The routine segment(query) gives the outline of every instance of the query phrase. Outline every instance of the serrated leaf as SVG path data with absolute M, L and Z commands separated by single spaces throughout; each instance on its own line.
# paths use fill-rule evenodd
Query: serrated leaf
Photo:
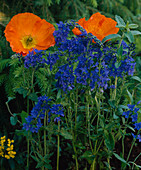
M 121 25 L 126 26 L 125 22 L 124 21 L 120 16 L 116 15 L 115 18 L 116 22 L 117 20 L 118 25 Z
M 107 36 L 102 40 L 102 43 L 106 42 L 108 40 L 116 38 L 120 38 L 122 37 L 118 34 L 111 34 Z
M 134 42 L 134 38 L 132 32 L 131 31 L 127 33 L 124 33 L 125 37 L 126 36 L 130 43 Z

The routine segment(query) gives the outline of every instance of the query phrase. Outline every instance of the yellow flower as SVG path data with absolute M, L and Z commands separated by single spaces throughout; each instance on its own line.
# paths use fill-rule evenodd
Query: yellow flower
M 0 144 L 0 156 L 5 157 L 7 159 L 14 158 L 16 154 L 16 153 L 17 152 L 13 151 L 14 145 L 12 144 L 11 146 L 11 143 L 14 143 L 14 140 L 7 139 L 7 146 L 8 146 L 6 150 L 5 150 L 5 146 L 6 147 L 4 144 L 6 140 L 6 137 L 4 136 L 0 138 L 1 139 Z M 6 153 L 4 152 L 7 151 L 8 154 L 4 154 Z
M 10 159 L 10 156 L 9 155 L 5 155 L 6 160 L 7 159 Z

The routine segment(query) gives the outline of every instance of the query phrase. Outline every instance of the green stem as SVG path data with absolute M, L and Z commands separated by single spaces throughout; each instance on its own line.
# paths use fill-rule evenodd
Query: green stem
M 58 121 L 58 141 L 57 154 L 57 170 L 59 170 L 59 153 L 60 141 L 60 137 L 59 132 L 60 134 L 60 121 Z
M 43 155 L 43 152 L 41 144 L 39 132 L 38 131 L 38 136 L 39 146 L 40 154 Z
M 99 98 L 99 103 L 95 94 L 95 99 L 97 107 L 98 112 L 97 125 L 97 134 L 98 132 L 98 126 L 99 122 L 100 110 L 100 100 Z
M 46 146 L 47 146 L 46 141 L 46 128 L 45 130 L 46 126 L 46 121 L 47 113 L 45 111 L 44 124 L 44 157 L 46 154 L 46 149 L 47 151 Z
M 136 138 L 134 138 L 130 149 L 127 157 L 126 162 L 128 162 L 130 156 L 134 145 L 138 135 L 140 132 L 140 130 L 139 130 L 136 136 Z M 126 164 L 125 167 L 123 169 L 127 168 L 126 167 Z
M 27 144 L 27 170 L 29 169 L 29 145 L 30 147 L 29 140 L 29 133 L 28 131 Z
M 77 156 L 77 152 L 74 141 L 75 141 L 74 137 L 75 138 L 73 133 L 73 142 L 72 140 L 73 144 L 73 147 L 75 154 L 76 167 L 76 170 L 79 170 L 78 161 Z
M 117 81 L 118 79 L 116 75 L 115 82 L 115 86 L 113 99 L 115 100 L 116 99 L 117 87 Z
M 126 130 L 124 130 L 124 134 L 122 140 L 122 158 L 124 158 L 124 144 L 125 134 Z
M 89 102 L 90 101 L 89 98 L 89 91 L 87 91 L 86 94 L 86 109 L 87 119 L 88 129 L 89 143 L 90 147 L 93 153 L 93 151 L 92 144 L 90 138 L 91 134 L 90 133 L 90 124 L 91 126 L 90 122 L 90 118 L 89 105 L 90 105 Z
M 69 115 L 69 122 L 71 123 L 71 127 L 72 141 L 73 148 L 75 155 L 76 169 L 77 170 L 79 169 L 78 166 L 77 151 L 75 145 L 76 138 L 74 133 L 73 130 L 73 125 L 72 116 L 71 105 L 70 100 L 71 102 L 71 98 L 73 94 L 71 92 L 69 102 L 69 107 L 68 111 Z M 77 105 L 75 105 L 75 132 L 76 130 L 76 125 L 77 111 Z M 75 99 L 73 96 L 74 101 L 75 103 Z
M 76 87 L 76 96 L 74 96 L 75 98 L 74 97 L 75 105 L 75 140 L 76 138 L 77 134 L 76 136 L 77 130 L 77 112 L 78 98 L 78 89 Z

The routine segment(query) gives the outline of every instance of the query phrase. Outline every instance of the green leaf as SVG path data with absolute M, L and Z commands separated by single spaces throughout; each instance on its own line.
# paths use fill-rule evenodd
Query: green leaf
M 129 164 L 122 158 L 118 155 L 118 154 L 114 153 L 113 154 L 117 159 L 126 164 L 129 166 Z
M 62 127 L 60 134 L 61 135 L 66 139 L 73 139 L 72 135 L 66 130 L 63 128 Z
M 36 93 L 32 93 L 29 95 L 29 99 L 36 102 L 38 101 L 38 97 Z
M 131 78 L 140 82 L 141 84 L 141 79 L 137 76 L 132 76 Z
M 112 99 L 108 100 L 109 105 L 113 108 L 116 108 L 115 103 L 116 103 L 115 100 L 110 100 Z
M 107 150 L 113 151 L 115 145 L 114 136 L 112 135 L 113 134 L 107 131 L 104 131 L 104 135 L 106 147 L 109 149 Z
M 122 37 L 118 34 L 111 34 L 107 36 L 102 40 L 102 43 L 106 42 L 108 40 L 115 38 L 120 38 Z
M 127 91 L 131 104 L 133 103 L 133 98 L 131 94 L 128 90 L 127 88 Z
M 117 52 L 118 56 L 122 56 L 123 52 L 123 45 L 121 45 Z
M 127 26 L 119 24 L 114 27 L 121 28 L 125 28 Z
M 15 92 L 19 92 L 18 93 L 23 95 L 24 99 L 27 95 L 28 91 L 22 87 L 15 89 Z
M 126 127 L 127 127 L 133 131 L 134 132 L 135 132 L 134 127 L 133 129 L 130 125 L 126 125 Z
M 38 163 L 36 167 L 36 168 L 40 168 L 43 167 L 44 163 L 45 162 L 38 162 Z
M 22 122 L 22 123 L 26 123 L 26 122 L 25 118 L 28 117 L 28 113 L 24 111 L 23 111 L 18 115 L 20 115 Z
M 12 114 L 15 115 L 10 117 L 10 121 L 13 126 L 16 125 L 18 119 L 16 115 L 17 114 Z
M 132 33 L 131 32 L 131 31 L 127 33 L 124 33 L 125 37 L 126 36 L 130 43 L 134 42 L 134 38 Z
M 121 63 L 122 62 L 115 62 L 115 67 L 118 68 L 120 67 Z
M 87 159 L 87 160 L 90 165 L 93 161 L 95 157 L 95 155 L 92 155 L 94 154 L 90 151 L 89 150 L 85 151 L 83 155 L 80 157 L 83 158 Z
M 139 109 L 138 113 L 139 111 L 138 118 L 137 122 L 140 123 L 141 121 L 141 111 Z
M 61 90 L 59 88 L 57 95 L 57 99 L 61 98 Z
M 98 6 L 97 1 L 98 0 L 91 0 L 91 4 L 92 2 L 93 7 L 97 8 L 97 4 Z
M 60 0 L 56 0 L 56 3 L 59 4 L 60 2 Z
M 139 31 L 133 30 L 135 31 L 131 31 L 132 35 L 141 35 L 141 32 Z
M 140 168 L 141 170 L 141 166 L 136 164 L 136 163 L 130 161 L 127 163 L 131 163 L 134 164 L 136 168 Z M 138 170 L 140 169 L 135 169 Z
M 17 97 L 8 97 L 8 101 L 6 102 L 7 104 L 12 100 L 16 98 Z
M 116 15 L 115 16 L 115 20 L 117 21 L 118 25 L 121 25 L 126 26 L 125 22 L 124 21 L 120 16 Z
M 138 27 L 138 25 L 136 24 L 130 24 L 127 26 L 131 29 L 139 28 Z
M 31 157 L 37 162 L 38 162 L 38 159 L 34 156 L 30 154 Z

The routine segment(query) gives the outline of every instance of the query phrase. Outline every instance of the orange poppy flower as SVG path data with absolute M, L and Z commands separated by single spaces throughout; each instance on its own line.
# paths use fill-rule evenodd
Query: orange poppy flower
M 102 41 L 104 37 L 105 37 L 111 34 L 116 34 L 119 30 L 119 28 L 115 27 L 117 23 L 117 22 L 110 18 L 108 18 L 103 15 L 102 15 L 98 12 L 94 14 L 90 17 L 88 21 L 85 20 L 85 18 L 80 19 L 77 23 L 85 29 L 87 33 L 91 33 L 95 36 L 100 40 Z M 81 33 L 81 31 L 77 28 L 76 27 L 72 30 L 75 35 L 80 35 Z
M 55 29 L 53 25 L 49 23 L 45 20 L 31 13 L 22 13 L 15 15 L 11 20 L 6 27 L 5 31 L 4 31 L 6 39 L 10 42 L 10 45 L 13 51 L 17 53 L 23 54 L 24 56 L 28 54 L 29 52 L 33 50 L 33 48 L 39 50 L 44 50 L 49 48 L 50 47 L 55 45 L 55 39 L 53 35 L 53 33 Z

